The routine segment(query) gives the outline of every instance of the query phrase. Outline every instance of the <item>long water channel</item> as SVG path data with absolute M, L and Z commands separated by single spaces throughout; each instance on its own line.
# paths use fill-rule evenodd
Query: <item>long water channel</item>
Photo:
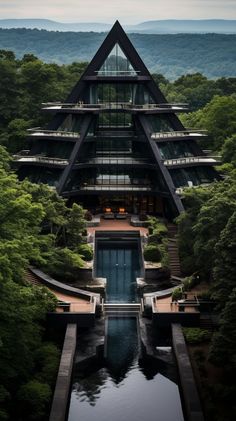
M 147 418 L 163 421 L 184 421 L 178 384 L 168 377 L 168 368 L 159 369 L 158 363 L 147 361 L 140 362 L 139 355 L 140 348 L 138 326 L 136 317 L 107 317 L 106 355 L 103 363 L 92 364 L 84 370 L 75 366 L 74 371 L 68 417 L 68 421 L 91 421 L 95 419 L 99 421 L 143 421 Z M 118 241 L 106 242 L 100 240 L 97 246 L 97 276 L 107 277 L 107 289 L 106 302 L 135 302 L 137 298 L 135 279 L 140 274 L 140 264 L 138 243 L 134 241 L 122 243 Z

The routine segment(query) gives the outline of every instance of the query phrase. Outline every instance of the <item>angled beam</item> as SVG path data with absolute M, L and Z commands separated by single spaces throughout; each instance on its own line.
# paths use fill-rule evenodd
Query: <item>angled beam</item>
M 84 118 L 83 124 L 82 125 L 80 134 L 80 138 L 76 141 L 69 160 L 69 164 L 67 166 L 64 170 L 60 178 L 59 183 L 57 189 L 58 194 L 61 194 L 68 178 L 71 172 L 76 160 L 79 153 L 80 149 L 87 134 L 90 124 L 92 120 L 92 115 L 86 115 Z
M 137 115 L 137 117 L 145 134 L 147 138 L 152 151 L 157 163 L 158 167 L 160 170 L 164 179 L 171 197 L 172 198 L 177 210 L 179 214 L 183 212 L 184 208 L 181 200 L 179 196 L 175 193 L 175 189 L 176 189 L 174 185 L 170 174 L 169 173 L 168 169 L 166 168 L 162 162 L 162 159 L 159 151 L 157 147 L 155 142 L 151 138 L 151 132 L 147 120 L 144 116 L 140 115 Z

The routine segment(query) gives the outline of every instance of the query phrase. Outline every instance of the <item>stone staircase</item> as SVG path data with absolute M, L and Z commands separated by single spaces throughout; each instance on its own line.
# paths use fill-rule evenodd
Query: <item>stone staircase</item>
M 170 265 L 171 276 L 180 277 L 181 277 L 181 270 L 179 256 L 178 252 L 177 237 L 177 229 L 176 225 L 172 224 L 168 224 L 168 236 L 169 240 L 168 245 L 168 249 Z
M 43 286 L 42 284 L 36 275 L 33 274 L 30 270 L 26 270 L 25 275 L 25 280 L 33 285 L 39 286 Z
M 128 317 L 137 316 L 140 312 L 140 307 L 141 307 L 140 303 L 107 303 L 103 305 L 103 307 L 104 315 L 108 316 L 123 317 L 127 316 Z

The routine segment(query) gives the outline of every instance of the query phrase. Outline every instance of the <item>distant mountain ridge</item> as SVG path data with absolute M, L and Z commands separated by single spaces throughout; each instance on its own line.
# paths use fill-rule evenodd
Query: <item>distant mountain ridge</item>
M 193 33 L 223 33 L 227 34 L 236 33 L 236 20 L 213 19 L 199 20 L 157 20 L 142 22 L 135 25 L 124 25 L 124 29 L 128 32 L 152 34 Z M 50 31 L 71 32 L 108 32 L 111 28 L 112 24 L 93 22 L 64 23 L 55 21 L 48 19 L 0 19 L 0 28 L 10 29 L 11 28 L 44 29 Z
M 236 34 L 156 34 L 130 33 L 129 37 L 143 60 L 151 72 L 161 73 L 172 80 L 183 74 L 190 73 L 200 72 L 211 78 L 224 77 L 236 77 Z M 75 62 L 90 61 L 105 38 L 106 32 L 70 32 L 50 31 L 34 29 L 4 29 L 0 28 L 0 49 L 13 51 L 20 60 L 25 54 L 34 54 L 42 60 L 49 63 L 67 64 Z

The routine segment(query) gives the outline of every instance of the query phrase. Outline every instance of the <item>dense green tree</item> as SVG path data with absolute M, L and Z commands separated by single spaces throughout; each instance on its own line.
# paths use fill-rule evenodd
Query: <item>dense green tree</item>
M 220 151 L 223 145 L 225 139 L 232 136 L 236 131 L 236 99 L 233 95 L 231 96 L 215 96 L 204 108 L 183 117 L 184 124 L 188 127 L 192 127 L 200 129 L 207 129 L 210 137 L 208 144 L 214 151 Z M 204 146 L 208 143 L 204 142 Z
M 236 134 L 235 134 L 230 137 L 226 139 L 223 145 L 222 150 L 222 161 L 225 163 L 231 163 L 236 169 Z
M 209 357 L 211 361 L 215 364 L 233 371 L 233 377 L 235 381 L 236 365 L 236 358 L 235 354 L 236 346 L 236 288 L 234 288 L 229 296 L 228 295 L 225 301 L 225 307 L 221 315 L 220 322 L 220 326 L 219 331 L 215 334 L 213 338 Z
M 223 308 L 228 299 L 229 295 L 231 294 L 232 290 L 236 288 L 236 264 L 235 266 L 236 258 L 236 210 L 228 221 L 224 229 L 222 230 L 219 241 L 215 244 L 215 253 L 216 257 L 213 272 L 214 284 L 212 297 L 217 301 L 219 308 Z

